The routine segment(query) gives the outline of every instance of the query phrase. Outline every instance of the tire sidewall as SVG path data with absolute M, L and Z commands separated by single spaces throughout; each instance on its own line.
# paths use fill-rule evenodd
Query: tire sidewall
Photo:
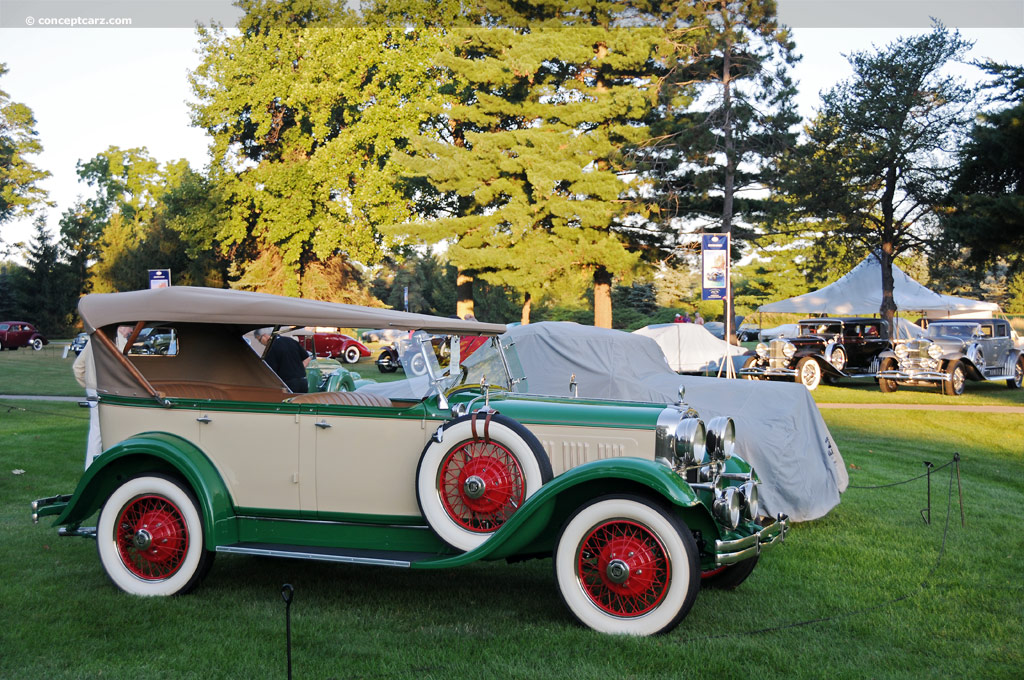
M 358 362 L 360 355 L 358 348 L 350 346 L 343 351 L 343 355 L 344 359 L 347 363 L 353 364 Z
M 687 527 L 655 504 L 638 497 L 623 496 L 597 498 L 580 509 L 565 523 L 559 536 L 554 555 L 555 576 L 563 601 L 575 617 L 583 624 L 599 632 L 644 636 L 667 632 L 673 628 L 686 616 L 693 604 L 700 588 L 700 573 L 695 542 Z M 599 608 L 580 586 L 576 570 L 578 552 L 583 540 L 597 526 L 611 519 L 629 520 L 641 524 L 657 536 L 668 553 L 671 573 L 669 589 L 661 603 L 653 610 L 643 615 L 632 618 L 617 617 Z
M 472 413 L 449 422 L 443 427 L 443 442 L 430 441 L 421 455 L 416 474 L 417 500 L 425 519 L 438 536 L 447 544 L 459 550 L 468 551 L 482 545 L 494 532 L 481 533 L 467 530 L 454 521 L 445 509 L 438 488 L 438 475 L 441 464 L 454 448 L 474 439 L 472 429 Z M 495 414 L 486 430 L 489 438 L 496 441 L 509 450 L 518 462 L 524 478 L 524 500 L 536 493 L 552 476 L 552 469 L 548 458 L 536 437 L 520 424 L 512 419 Z M 485 414 L 478 414 L 476 427 L 478 440 L 484 438 Z
M 187 592 L 202 575 L 201 568 L 205 549 L 201 517 L 194 496 L 168 477 L 153 475 L 135 477 L 125 482 L 112 493 L 101 509 L 97 525 L 97 548 L 101 563 L 113 583 L 120 589 L 128 593 L 141 596 L 168 596 Z M 123 563 L 117 546 L 116 533 L 116 524 L 124 507 L 135 498 L 145 495 L 162 496 L 175 505 L 183 516 L 188 532 L 188 549 L 184 562 L 173 575 L 163 581 L 146 581 L 134 575 Z
M 822 380 L 822 369 L 815 359 L 811 357 L 804 357 L 797 363 L 797 381 L 804 385 L 808 390 L 812 391 L 818 387 Z M 816 372 L 816 377 L 812 385 L 808 385 L 804 380 L 804 367 L 812 363 Z

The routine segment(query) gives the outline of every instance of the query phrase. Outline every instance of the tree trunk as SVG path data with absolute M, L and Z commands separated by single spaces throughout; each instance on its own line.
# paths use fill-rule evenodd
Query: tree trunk
M 885 180 L 886 184 L 881 199 L 881 207 L 883 215 L 881 247 L 878 252 L 882 281 L 882 300 L 879 312 L 881 317 L 885 320 L 890 339 L 895 337 L 894 317 L 897 309 L 893 295 L 894 285 L 892 270 L 893 261 L 896 254 L 896 235 L 894 227 L 894 205 L 897 182 L 897 169 L 895 165 L 891 165 L 887 170 Z
M 595 271 L 593 276 L 594 286 L 594 326 L 602 328 L 612 328 L 611 279 L 611 274 L 604 266 L 599 266 Z
M 521 324 L 527 326 L 530 322 L 530 317 L 532 302 L 531 294 L 528 291 L 525 295 L 524 303 L 522 307 Z
M 457 274 L 457 306 L 456 313 L 459 319 L 465 319 L 468 317 L 475 317 L 473 292 L 474 276 L 474 271 L 460 269 Z

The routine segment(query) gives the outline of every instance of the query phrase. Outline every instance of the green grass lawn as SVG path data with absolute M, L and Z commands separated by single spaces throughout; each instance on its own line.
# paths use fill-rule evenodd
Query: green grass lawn
M 703 591 L 684 623 L 669 635 L 645 640 L 603 636 L 576 625 L 559 599 L 548 559 L 515 564 L 485 563 L 440 573 L 220 555 L 203 585 L 191 596 L 147 600 L 121 594 L 105 578 L 92 540 L 57 537 L 55 528 L 28 520 L 31 499 L 72 490 L 81 472 L 87 424 L 84 410 L 71 403 L 6 402 L 0 412 L 0 602 L 0 678 L 279 678 L 285 676 L 285 610 L 280 591 L 285 582 L 296 587 L 292 611 L 293 666 L 296 678 L 865 678 L 1017 678 L 1024 660 L 1024 580 L 1020 577 L 1024 543 L 1015 525 L 1024 500 L 1024 415 L 918 411 L 823 411 L 849 468 L 851 483 L 840 504 L 822 519 L 796 525 L 783 545 L 764 555 L 752 577 L 735 592 Z M 920 513 L 927 503 L 926 479 L 875 489 L 920 475 L 926 459 L 941 467 L 958 451 L 966 527 L 961 526 L 952 466 L 932 474 L 932 524 L 925 524 Z M 35 360 L 2 354 L 6 392 L 8 367 Z M 71 370 L 68 359 L 54 375 Z

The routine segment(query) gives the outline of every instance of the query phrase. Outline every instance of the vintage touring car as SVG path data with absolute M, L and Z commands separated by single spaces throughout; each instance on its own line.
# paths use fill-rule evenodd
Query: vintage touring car
M 512 345 L 498 341 L 504 326 L 237 291 L 177 287 L 83 297 L 79 308 L 92 342 L 104 452 L 88 467 L 74 492 L 33 502 L 33 519 L 54 515 L 63 535 L 95 537 L 101 564 L 116 587 L 135 595 L 175 595 L 198 586 L 217 552 L 423 569 L 455 567 L 479 560 L 553 557 L 556 584 L 569 610 L 581 623 L 603 632 L 648 635 L 670 630 L 686 615 L 702 585 L 735 587 L 751 573 L 762 550 L 785 537 L 787 517 L 766 518 L 759 509 L 756 473 L 732 452 L 736 433 L 730 417 L 704 422 L 685 403 L 660 404 L 562 399 L 530 395 Z M 252 329 L 270 324 L 281 330 L 310 325 L 393 328 L 416 332 L 408 341 L 428 367 L 425 375 L 389 385 L 390 397 L 366 390 L 291 394 L 243 336 Z M 115 347 L 119 326 L 136 334 L 149 327 L 173 328 L 174 353 L 141 356 Z M 431 347 L 431 334 L 452 336 L 448 369 L 442 370 Z M 487 336 L 489 344 L 460 359 L 458 335 Z M 96 526 L 84 526 L 98 510 Z

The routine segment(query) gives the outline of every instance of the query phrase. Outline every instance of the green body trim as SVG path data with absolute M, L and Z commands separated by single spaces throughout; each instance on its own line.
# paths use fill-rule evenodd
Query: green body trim
M 605 493 L 628 493 L 658 496 L 674 506 L 686 519 L 689 524 L 713 523 L 706 509 L 686 482 L 669 468 L 657 462 L 636 458 L 622 458 L 596 461 L 573 468 L 545 485 L 535 494 L 485 543 L 470 552 L 413 563 L 412 568 L 446 568 L 460 566 L 479 560 L 504 558 L 514 555 L 550 555 L 562 525 L 569 515 L 584 502 Z
M 95 460 L 85 472 L 69 502 L 54 525 L 78 525 L 99 509 L 113 491 L 128 479 L 141 474 L 161 473 L 183 478 L 196 495 L 206 531 L 205 547 L 212 550 L 216 545 L 237 542 L 238 533 L 230 498 L 226 487 L 215 467 L 198 447 L 179 436 L 160 432 L 145 432 L 127 439 L 110 448 Z

